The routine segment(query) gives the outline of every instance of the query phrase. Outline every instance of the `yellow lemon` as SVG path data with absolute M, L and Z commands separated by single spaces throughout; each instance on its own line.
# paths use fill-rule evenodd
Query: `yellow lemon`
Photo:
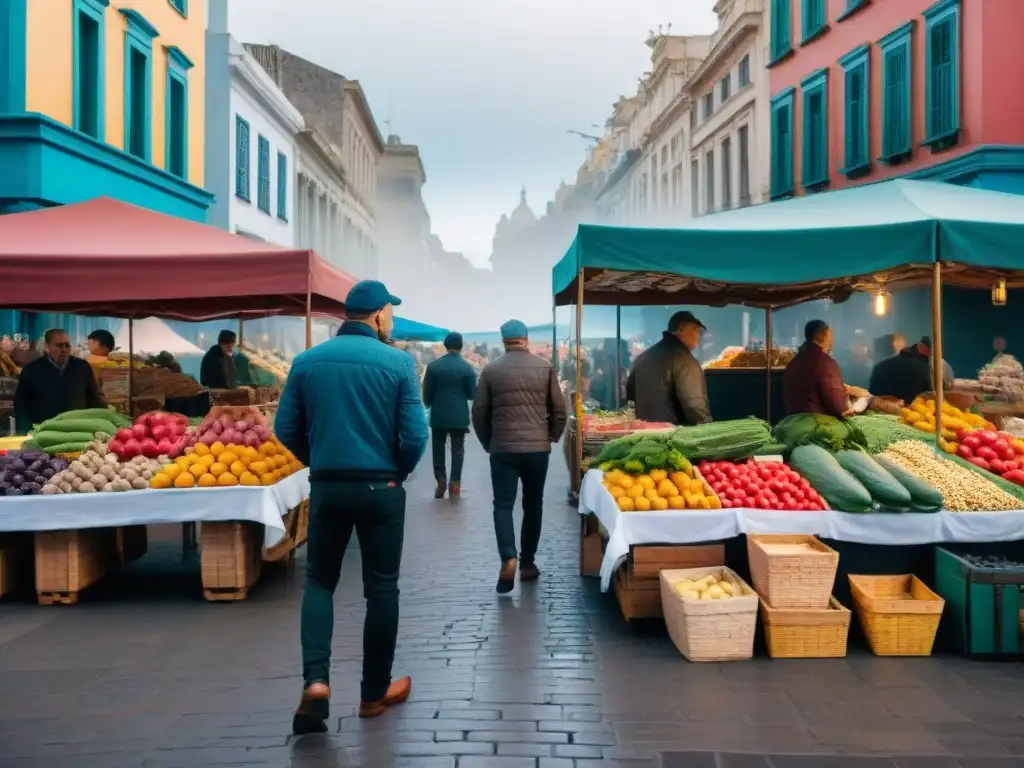
M 669 509 L 669 499 L 660 497 L 657 497 L 651 501 L 652 508 L 653 510 L 662 511 Z
M 214 457 L 219 458 L 221 454 L 225 451 L 225 445 L 219 441 L 215 441 L 210 447 L 210 452 Z
M 662 497 L 667 498 L 680 495 L 680 489 L 671 481 L 666 479 L 660 482 L 657 488 L 657 494 Z
M 198 478 L 198 487 L 213 487 L 217 485 L 217 478 L 211 474 L 207 473 Z
M 246 472 L 246 466 L 241 460 L 237 460 L 228 466 L 230 471 L 236 478 L 241 478 L 242 474 Z
M 196 479 L 207 473 L 207 468 L 199 462 L 195 462 L 189 467 L 188 472 Z
M 635 511 L 650 511 L 652 507 L 651 501 L 645 497 L 634 499 Z
M 229 450 L 225 450 L 217 458 L 219 463 L 229 466 L 238 460 L 237 454 Z
M 618 508 L 622 511 L 633 511 L 635 508 L 635 504 L 633 499 L 627 496 L 622 496 L 617 499 Z
M 655 499 L 659 498 L 657 490 L 652 488 L 645 491 L 644 496 L 648 501 L 654 501 Z
M 150 487 L 156 489 L 163 489 L 170 488 L 172 483 L 171 477 L 165 473 L 161 472 L 153 476 L 150 482 Z
M 614 485 L 609 487 L 609 491 L 613 498 L 620 498 L 626 495 L 626 491 L 620 486 Z
M 646 489 L 652 489 L 655 487 L 655 483 L 653 479 L 648 475 L 640 475 L 635 478 L 635 482 L 640 485 Z
M 219 477 L 223 473 L 228 471 L 228 467 L 219 462 L 216 462 L 209 467 L 209 473 L 215 477 Z
M 655 469 L 651 470 L 649 474 L 651 478 L 655 483 L 659 483 L 668 478 L 668 474 L 665 470 L 661 469 Z
M 628 489 L 634 486 L 635 482 L 631 476 L 623 474 L 619 479 L 618 484 L 622 487 Z
M 194 453 L 201 457 L 206 456 L 211 454 L 210 447 L 200 442 L 194 446 Z
M 238 481 L 236 477 L 229 472 L 225 472 L 216 478 L 218 486 L 234 486 L 238 485 Z
M 676 496 L 672 496 L 667 499 L 669 508 L 674 509 L 686 509 L 686 503 L 684 498 L 681 494 Z
M 191 473 L 183 472 L 174 480 L 173 484 L 175 488 L 189 488 L 194 487 L 196 478 Z
M 165 475 L 172 481 L 184 470 L 179 464 L 173 463 L 168 465 L 167 465 L 161 470 L 161 474 Z
M 645 492 L 641 485 L 635 485 L 628 488 L 626 492 L 626 495 L 633 499 L 643 498 Z

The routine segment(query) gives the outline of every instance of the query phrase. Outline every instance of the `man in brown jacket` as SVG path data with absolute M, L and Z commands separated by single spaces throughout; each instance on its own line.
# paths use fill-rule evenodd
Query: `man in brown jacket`
M 480 377 L 472 410 L 473 427 L 485 450 L 489 453 L 494 497 L 494 524 L 499 554 L 502 564 L 496 590 L 503 594 L 513 590 L 517 565 L 517 555 L 513 513 L 519 482 L 523 487 L 523 520 L 520 538 L 520 581 L 534 580 L 540 575 L 534 561 L 541 533 L 543 496 L 552 443 L 558 443 L 568 418 L 565 402 L 551 363 L 529 353 L 527 327 L 520 320 L 510 320 L 500 328 L 506 354 L 485 368 Z

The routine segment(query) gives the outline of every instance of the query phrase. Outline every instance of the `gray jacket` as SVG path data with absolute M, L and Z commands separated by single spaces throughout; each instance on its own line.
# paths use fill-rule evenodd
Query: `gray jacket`
M 550 444 L 558 442 L 565 427 L 567 416 L 565 401 L 553 369 L 550 363 L 523 350 L 509 350 L 498 360 L 489 364 L 480 376 L 472 411 L 473 428 L 487 453 L 529 453 L 550 452 Z
M 649 421 L 664 422 L 680 425 L 692 425 L 712 422 L 703 369 L 690 350 L 674 336 L 666 332 L 662 340 L 648 349 L 636 359 L 627 379 L 627 399 L 635 403 L 636 418 Z

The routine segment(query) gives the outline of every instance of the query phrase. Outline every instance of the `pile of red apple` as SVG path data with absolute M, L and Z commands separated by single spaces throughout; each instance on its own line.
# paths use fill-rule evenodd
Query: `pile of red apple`
M 979 430 L 971 431 L 961 430 L 958 436 L 960 444 L 956 454 L 983 469 L 998 475 L 1011 482 L 1024 486 L 1024 443 L 1010 435 L 990 430 Z
M 156 458 L 162 455 L 175 458 L 180 455 L 187 443 L 188 418 L 180 414 L 156 411 L 144 414 L 136 420 L 132 427 L 119 430 L 108 445 L 108 450 L 122 461 L 127 461 L 137 456 Z

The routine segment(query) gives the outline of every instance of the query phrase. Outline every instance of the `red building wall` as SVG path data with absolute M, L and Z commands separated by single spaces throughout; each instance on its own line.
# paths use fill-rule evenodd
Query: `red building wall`
M 820 68 L 829 69 L 828 98 L 829 188 L 833 189 L 911 174 L 961 157 L 984 145 L 1024 145 L 1024 44 L 1018 31 L 1024 28 L 1024 0 L 960 0 L 960 138 L 956 146 L 935 153 L 920 144 L 925 137 L 925 96 L 926 28 L 923 13 L 936 4 L 936 0 L 872 0 L 842 20 L 838 20 L 847 9 L 848 0 L 827 0 L 827 31 L 805 45 L 800 45 L 802 0 L 768 0 L 791 3 L 791 26 L 792 54 L 770 68 L 770 95 L 795 87 L 793 133 L 794 193 L 801 196 L 803 111 L 801 81 Z M 876 161 L 881 151 L 882 109 L 882 54 L 876 42 L 913 19 L 912 42 L 913 57 L 911 99 L 913 120 L 913 157 L 893 167 Z M 864 44 L 870 44 L 870 142 L 871 172 L 852 181 L 838 171 L 844 165 L 844 71 L 837 60 Z

